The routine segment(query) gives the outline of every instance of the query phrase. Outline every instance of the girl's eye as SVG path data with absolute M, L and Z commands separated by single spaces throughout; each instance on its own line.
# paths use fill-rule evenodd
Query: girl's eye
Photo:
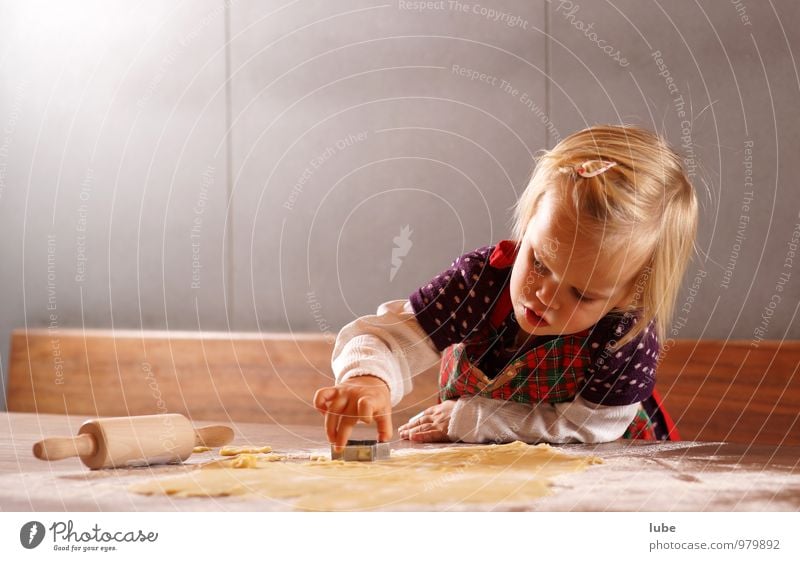
M 533 261 L 533 265 L 536 272 L 540 274 L 542 274 L 546 271 L 546 267 L 539 260 L 534 257 Z
M 590 302 L 594 300 L 591 298 L 586 297 L 580 293 L 576 290 L 574 290 L 574 293 L 579 302 Z

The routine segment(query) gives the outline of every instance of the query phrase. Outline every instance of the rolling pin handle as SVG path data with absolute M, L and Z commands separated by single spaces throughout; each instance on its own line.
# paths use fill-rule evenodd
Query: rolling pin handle
M 219 447 L 229 443 L 234 439 L 234 432 L 230 427 L 218 425 L 216 426 L 209 426 L 195 429 L 195 446 Z
M 82 434 L 74 438 L 68 437 L 58 437 L 48 438 L 34 444 L 33 449 L 34 456 L 40 459 L 54 461 L 68 458 L 76 456 L 93 456 L 97 451 L 97 443 L 95 437 L 90 434 Z

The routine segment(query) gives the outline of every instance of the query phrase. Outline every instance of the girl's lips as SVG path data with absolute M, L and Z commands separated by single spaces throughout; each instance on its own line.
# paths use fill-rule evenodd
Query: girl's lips
M 545 319 L 526 306 L 525 307 L 525 315 L 526 319 L 530 324 L 535 325 L 543 326 L 548 326 L 549 324 Z

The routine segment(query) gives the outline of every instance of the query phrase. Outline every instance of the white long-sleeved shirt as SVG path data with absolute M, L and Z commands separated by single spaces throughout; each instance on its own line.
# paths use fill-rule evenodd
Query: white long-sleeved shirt
M 633 419 L 640 405 L 607 406 L 591 403 L 578 396 L 572 402 L 527 404 L 486 398 L 478 396 L 466 396 L 459 398 L 452 412 L 448 430 L 449 440 L 477 443 L 514 441 L 563 443 L 574 442 L 594 443 L 611 441 L 621 437 Z M 374 375 L 389 385 L 392 406 L 397 405 L 412 389 L 414 376 L 440 363 L 441 355 L 417 321 L 409 300 L 393 300 L 380 305 L 375 315 L 363 316 L 344 326 L 337 336 L 332 357 L 332 367 L 338 384 L 358 375 Z

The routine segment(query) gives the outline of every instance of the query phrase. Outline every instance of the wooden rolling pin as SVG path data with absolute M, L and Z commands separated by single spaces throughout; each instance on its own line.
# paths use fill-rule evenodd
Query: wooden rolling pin
M 195 429 L 186 417 L 180 414 L 161 414 L 142 416 L 102 418 L 83 422 L 76 437 L 57 437 L 44 439 L 33 446 L 33 456 L 43 460 L 58 460 L 78 456 L 86 466 L 92 469 L 137 466 L 183 461 L 190 456 L 195 446 L 217 447 L 228 443 L 234 438 L 233 430 L 226 426 L 211 426 Z

